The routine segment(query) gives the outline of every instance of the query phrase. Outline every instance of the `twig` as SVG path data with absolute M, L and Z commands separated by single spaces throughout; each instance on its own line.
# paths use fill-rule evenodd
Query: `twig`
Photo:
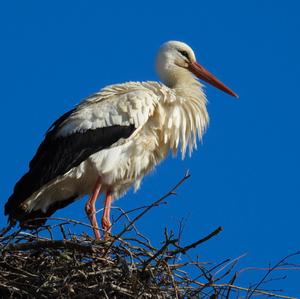
M 278 262 L 272 267 L 271 267 L 258 283 L 256 285 L 248 294 L 247 299 L 251 297 L 257 290 L 262 283 L 263 283 L 273 270 L 280 266 L 283 263 L 288 259 L 292 257 L 300 254 L 300 251 L 297 251 L 297 252 L 290 254 L 285 257 Z
M 222 231 L 222 227 L 219 227 L 205 237 L 193 243 L 182 248 L 179 248 L 169 252 L 169 255 L 173 256 L 180 253 L 184 254 L 192 248 L 194 248 L 210 239 L 221 232 Z
M 113 239 L 110 245 L 105 254 L 107 253 L 116 240 L 117 240 L 126 232 L 130 230 L 130 229 L 134 224 L 136 222 L 142 217 L 150 210 L 154 207 L 158 206 L 161 202 L 170 196 L 175 194 L 175 191 L 191 176 L 187 171 L 186 173 L 182 179 L 168 192 L 149 206 L 148 206 L 138 215 L 127 225 L 126 226 L 120 233 L 113 237 Z

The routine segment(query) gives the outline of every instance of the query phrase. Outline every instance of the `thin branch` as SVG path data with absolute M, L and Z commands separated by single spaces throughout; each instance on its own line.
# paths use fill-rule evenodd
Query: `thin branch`
M 258 283 L 256 285 L 249 293 L 246 299 L 251 298 L 251 297 L 257 290 L 259 287 L 273 271 L 283 263 L 290 258 L 300 254 L 300 251 L 297 251 L 297 252 L 290 254 L 285 257 L 278 262 L 272 267 L 271 267 Z
M 222 231 L 222 227 L 219 227 L 205 237 L 193 243 L 182 248 L 179 248 L 174 250 L 170 252 L 169 251 L 169 255 L 173 256 L 180 253 L 184 254 L 192 248 L 195 248 L 202 243 L 206 242 L 207 241 L 218 234 Z
M 187 171 L 186 173 L 182 179 L 168 192 L 149 206 L 148 206 L 139 214 L 128 224 L 125 227 L 120 233 L 113 237 L 113 239 L 110 245 L 110 246 L 106 252 L 107 252 L 114 243 L 117 240 L 125 233 L 130 230 L 130 229 L 134 224 L 136 222 L 148 212 L 153 208 L 159 206 L 159 204 L 172 195 L 174 195 L 176 190 L 191 176 Z

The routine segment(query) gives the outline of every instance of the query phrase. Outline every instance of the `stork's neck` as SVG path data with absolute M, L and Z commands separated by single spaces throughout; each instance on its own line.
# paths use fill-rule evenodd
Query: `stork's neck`
M 200 84 L 195 78 L 191 72 L 190 72 L 186 69 L 171 65 L 167 65 L 164 67 L 160 67 L 158 72 L 159 76 L 163 83 L 169 87 L 170 88 L 185 88 L 185 87 L 189 88 L 196 87 L 194 88 L 199 88 Z
M 207 103 L 205 95 L 203 91 L 203 85 L 196 79 L 191 75 L 189 73 L 188 76 L 182 77 L 171 87 L 169 87 L 176 91 L 177 98 L 181 99 L 190 100 L 193 102 L 195 102 L 197 106 L 206 107 L 206 103 Z
M 164 142 L 168 144 L 171 150 L 176 154 L 179 147 L 182 153 L 183 158 L 188 147 L 190 154 L 195 146 L 196 148 L 197 136 L 201 139 L 209 122 L 209 118 L 206 106 L 207 101 L 204 92 L 203 92 L 201 83 L 191 76 L 188 80 L 180 80 L 170 88 L 172 96 L 167 97 L 165 102 L 167 106 L 165 110 L 166 114 L 165 122 L 163 127 L 164 137 Z
M 203 95 L 202 86 L 202 84 L 195 78 L 191 75 L 189 73 L 189 75 L 184 77 L 180 77 L 176 82 L 175 80 L 171 86 L 168 86 L 173 89 L 188 93 L 188 94 L 192 91 L 193 93 L 197 93 L 200 95 L 198 96 Z

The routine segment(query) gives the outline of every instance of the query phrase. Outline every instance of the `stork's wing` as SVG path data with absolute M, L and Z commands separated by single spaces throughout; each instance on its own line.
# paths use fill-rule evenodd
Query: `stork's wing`
M 5 206 L 5 215 L 9 214 L 10 219 L 16 218 L 21 219 L 16 214 L 16 208 L 31 195 L 53 179 L 66 173 L 72 168 L 77 166 L 91 155 L 101 150 L 112 146 L 121 139 L 126 139 L 130 137 L 135 130 L 143 126 L 153 113 L 156 104 L 158 100 L 157 96 L 150 90 L 137 83 L 128 83 L 108 87 L 99 92 L 80 104 L 74 109 L 66 113 L 53 123 L 29 165 L 29 171 L 19 180 L 15 186 L 14 191 Z

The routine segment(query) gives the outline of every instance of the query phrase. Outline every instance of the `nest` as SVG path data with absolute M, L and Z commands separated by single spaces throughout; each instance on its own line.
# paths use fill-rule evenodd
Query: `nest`
M 0 284 L 0 292 L 3 298 L 53 298 L 168 298 L 190 298 L 200 292 L 190 286 L 191 282 L 184 271 L 180 271 L 185 264 L 175 262 L 178 255 L 182 250 L 178 248 L 169 249 L 177 241 L 171 238 L 160 249 L 154 248 L 145 238 L 133 239 L 129 240 L 125 238 L 114 242 L 95 241 L 85 235 L 56 240 L 40 236 L 44 230 L 40 230 L 38 234 L 32 234 L 19 231 L 8 238 L 9 242 L 5 241 L 1 245 L 0 274 L 2 278 Z
M 286 257 L 269 269 L 262 279 L 249 288 L 242 287 L 235 284 L 238 274 L 234 269 L 240 258 L 232 259 L 227 259 L 217 264 L 206 263 L 196 258 L 191 258 L 189 252 L 215 236 L 221 232 L 220 227 L 209 234 L 185 246 L 180 245 L 180 229 L 178 235 L 165 229 L 164 238 L 159 247 L 152 245 L 150 240 L 136 229 L 135 224 L 146 212 L 162 203 L 168 197 L 173 194 L 188 176 L 185 176 L 171 191 L 149 206 L 126 213 L 122 210 L 116 221 L 124 220 L 124 228 L 108 241 L 96 241 L 85 233 L 78 233 L 81 229 L 90 230 L 90 226 L 84 223 L 68 219 L 53 219 L 54 223 L 42 227 L 33 232 L 19 230 L 13 231 L 4 229 L 0 241 L 0 298 L 103 298 L 110 299 L 117 298 L 121 299 L 134 298 L 211 298 L 232 298 L 231 296 L 242 298 L 249 298 L 254 295 L 269 296 L 280 298 L 293 298 L 268 291 L 259 287 L 266 281 L 271 272 L 282 265 L 288 266 L 285 261 L 293 255 Z M 131 221 L 132 212 L 138 213 Z

